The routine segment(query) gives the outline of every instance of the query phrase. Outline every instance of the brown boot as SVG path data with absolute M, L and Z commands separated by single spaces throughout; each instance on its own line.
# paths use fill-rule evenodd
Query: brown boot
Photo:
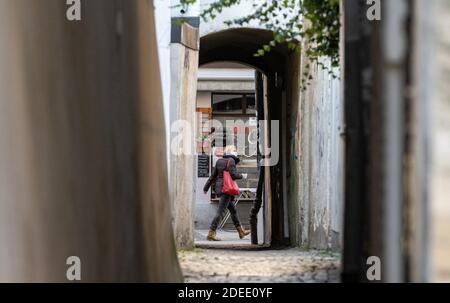
M 209 231 L 207 236 L 207 240 L 210 241 L 219 241 L 221 240 L 216 237 L 216 231 L 210 230 Z
M 250 231 L 247 231 L 241 226 L 237 227 L 236 228 L 239 234 L 239 238 L 242 239 L 246 236 L 250 234 Z

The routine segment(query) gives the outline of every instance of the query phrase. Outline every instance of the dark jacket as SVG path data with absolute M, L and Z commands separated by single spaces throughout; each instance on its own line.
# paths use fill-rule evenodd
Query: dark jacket
M 241 160 L 235 156 L 231 155 L 224 155 L 221 159 L 217 160 L 215 167 L 211 175 L 206 183 L 204 187 L 204 192 L 207 192 L 213 183 L 215 182 L 215 186 L 214 188 L 215 192 L 219 197 L 222 193 L 223 179 L 223 173 L 226 169 L 229 160 L 229 167 L 228 169 L 233 180 L 237 180 L 243 178 L 241 174 L 237 172 L 236 166 Z

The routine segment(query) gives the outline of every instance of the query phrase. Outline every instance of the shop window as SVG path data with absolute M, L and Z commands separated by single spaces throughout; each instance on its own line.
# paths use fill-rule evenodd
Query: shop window
M 252 115 L 256 114 L 256 103 L 254 94 L 240 94 L 212 93 L 212 106 L 214 115 L 221 114 L 245 114 Z

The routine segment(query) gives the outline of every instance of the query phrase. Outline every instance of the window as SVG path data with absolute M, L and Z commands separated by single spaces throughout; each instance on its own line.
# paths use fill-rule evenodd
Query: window
M 252 115 L 256 114 L 256 106 L 255 95 L 251 93 L 245 94 L 234 94 L 216 93 L 212 93 L 212 106 L 214 114 L 243 114 Z

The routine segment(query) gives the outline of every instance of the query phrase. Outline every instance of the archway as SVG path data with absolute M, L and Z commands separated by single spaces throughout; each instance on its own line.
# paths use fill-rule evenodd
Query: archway
M 272 130 L 269 123 L 267 138 L 277 138 L 276 142 L 269 142 L 269 146 L 277 144 L 279 149 L 277 160 L 274 165 L 266 168 L 264 174 L 265 180 L 264 201 L 265 229 L 264 244 L 272 246 L 280 246 L 290 244 L 287 177 L 288 175 L 289 159 L 287 149 L 290 143 L 286 130 L 289 125 L 288 111 L 290 92 L 292 79 L 288 78 L 289 72 L 287 68 L 289 60 L 298 59 L 296 55 L 290 52 L 285 45 L 279 45 L 264 56 L 260 57 L 254 56 L 262 45 L 267 44 L 273 39 L 273 33 L 267 30 L 244 28 L 226 30 L 206 35 L 200 39 L 200 66 L 214 62 L 237 62 L 251 67 L 257 70 L 256 75 L 256 101 L 260 108 L 258 116 L 267 121 L 279 121 L 278 130 Z

